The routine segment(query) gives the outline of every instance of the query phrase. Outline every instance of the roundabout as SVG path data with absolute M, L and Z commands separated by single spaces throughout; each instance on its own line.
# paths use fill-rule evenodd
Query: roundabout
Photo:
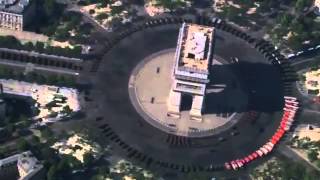
M 217 28 L 216 41 L 214 49 L 216 57 L 224 61 L 219 65 L 213 66 L 213 76 L 216 81 L 215 84 L 224 84 L 216 87 L 206 101 L 206 112 L 214 117 L 205 130 L 194 137 L 185 135 L 186 127 L 181 127 L 182 133 L 167 131 L 162 127 L 167 127 L 157 121 L 150 120 L 149 117 L 160 116 L 156 112 L 163 102 L 167 92 L 160 89 L 171 86 L 164 76 L 156 80 L 157 73 L 165 72 L 170 69 L 170 60 L 172 56 L 172 50 L 176 45 L 180 24 L 170 24 L 145 28 L 133 28 L 132 33 L 127 32 L 121 35 L 123 39 L 114 45 L 114 47 L 105 54 L 96 73 L 92 77 L 92 97 L 94 102 L 98 104 L 96 111 L 97 117 L 102 115 L 103 119 L 96 122 L 101 135 L 101 141 L 111 140 L 118 145 L 124 154 L 150 166 L 159 166 L 183 171 L 218 170 L 224 169 L 224 163 L 240 157 L 245 156 L 265 144 L 278 128 L 281 118 L 284 105 L 284 96 L 289 86 L 283 84 L 283 81 L 290 81 L 290 77 L 284 77 L 279 64 L 275 65 L 275 57 L 271 57 L 266 53 L 262 53 L 259 46 L 267 46 L 259 41 L 254 41 L 242 33 L 228 29 L 223 26 Z M 222 128 L 218 131 L 211 132 L 206 130 L 215 129 Z M 233 60 L 235 57 L 239 60 L 236 64 Z M 162 58 L 169 62 L 158 60 Z M 192 123 L 186 129 L 190 130 Z M 285 83 L 291 85 L 291 81 Z M 224 118 L 222 114 L 228 114 Z M 221 117 L 216 115 L 221 113 Z
M 182 116 L 178 119 L 172 118 L 167 116 L 167 102 L 172 82 L 171 78 L 175 49 L 169 49 L 158 52 L 147 57 L 138 64 L 133 71 L 129 83 L 129 93 L 131 101 L 133 101 L 137 112 L 141 114 L 150 124 L 159 129 L 171 134 L 189 137 L 203 137 L 217 134 L 229 128 L 237 122 L 242 117 L 241 113 L 232 112 L 227 110 L 241 109 L 245 109 L 247 105 L 247 97 L 241 89 L 235 80 L 236 76 L 232 73 L 231 69 L 224 68 L 220 72 L 216 69 L 222 69 L 221 67 L 225 61 L 221 61 L 215 60 L 213 63 L 214 67 L 212 72 L 213 80 L 207 89 L 207 101 L 205 106 L 212 107 L 206 112 L 204 114 L 202 122 L 192 121 L 188 113 L 188 105 L 182 104 Z M 238 104 L 230 102 L 229 104 L 225 102 L 227 95 L 232 99 L 237 99 Z M 232 84 L 233 88 L 228 87 Z

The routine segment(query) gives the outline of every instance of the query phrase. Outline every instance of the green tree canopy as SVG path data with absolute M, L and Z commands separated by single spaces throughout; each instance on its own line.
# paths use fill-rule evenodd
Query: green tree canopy
M 310 150 L 312 151 L 308 152 L 308 159 L 312 162 L 316 161 L 318 158 L 317 159 L 318 153 L 316 150 Z
M 17 140 L 17 146 L 18 150 L 23 151 L 29 150 L 30 146 L 28 142 L 23 138 L 21 138 Z

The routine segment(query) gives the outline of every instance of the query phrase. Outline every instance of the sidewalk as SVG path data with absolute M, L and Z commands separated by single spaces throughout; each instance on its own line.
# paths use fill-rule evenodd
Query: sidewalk
M 35 32 L 21 31 L 17 31 L 1 28 L 0 29 L 0 36 L 13 36 L 22 41 L 28 41 L 37 42 L 35 41 L 47 42 L 49 39 L 49 37 L 41 34 L 33 33 Z

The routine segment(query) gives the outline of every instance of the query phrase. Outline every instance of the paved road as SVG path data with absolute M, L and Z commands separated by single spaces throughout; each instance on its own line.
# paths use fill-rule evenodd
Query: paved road
M 291 59 L 290 60 L 294 66 L 298 67 L 300 69 L 304 68 L 305 67 L 306 67 L 305 63 L 311 62 L 315 60 L 317 57 L 319 60 L 320 56 L 320 50 L 316 50 L 318 51 L 311 53 L 307 55 L 303 55 L 299 57 Z
M 309 62 L 311 62 L 315 60 L 317 56 L 314 57 L 305 59 L 303 58 L 300 59 L 292 62 L 292 65 L 296 66 L 297 65 L 303 64 Z
M 66 69 L 51 67 L 42 67 L 38 65 L 34 64 L 30 64 L 31 67 L 32 65 L 32 69 L 42 71 L 51 72 L 60 74 L 64 74 L 77 76 L 80 74 L 76 71 Z M 9 60 L 0 59 L 0 64 L 10 66 L 21 68 L 26 68 L 28 65 L 28 63 L 17 62 L 7 61 Z

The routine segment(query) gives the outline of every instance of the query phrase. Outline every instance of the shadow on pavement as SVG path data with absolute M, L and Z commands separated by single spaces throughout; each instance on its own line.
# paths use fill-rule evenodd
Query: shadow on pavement
M 278 69 L 272 65 L 260 63 L 256 63 L 240 62 L 240 63 L 221 65 L 216 65 L 212 66 L 210 74 L 210 82 L 207 87 L 207 92 L 205 104 L 206 112 L 204 113 L 218 113 L 245 112 L 252 110 L 262 112 L 273 112 L 281 110 L 283 106 L 283 89 L 281 79 L 281 75 Z

